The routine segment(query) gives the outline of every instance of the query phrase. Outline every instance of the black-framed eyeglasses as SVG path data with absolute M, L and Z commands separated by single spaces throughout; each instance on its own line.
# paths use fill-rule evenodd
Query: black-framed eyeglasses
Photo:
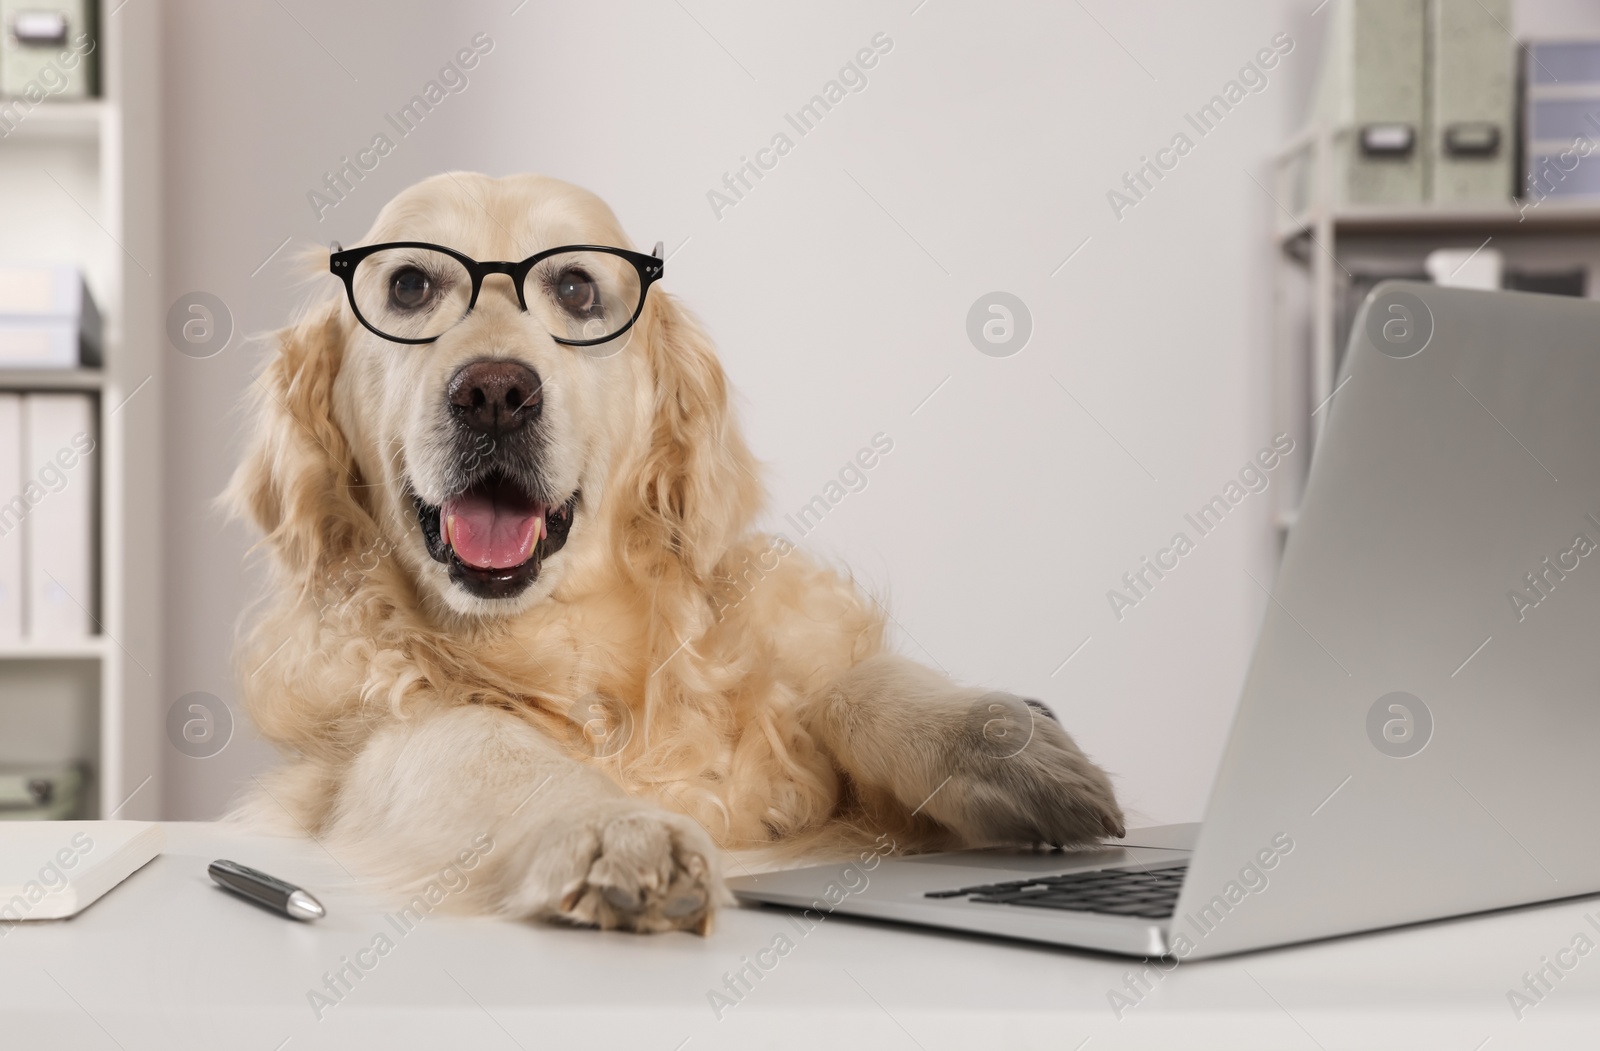
M 344 250 L 334 244 L 329 271 L 342 279 L 356 318 L 369 330 L 387 340 L 405 344 L 430 344 L 472 311 L 487 275 L 506 274 L 514 285 L 521 310 L 541 315 L 552 338 L 561 344 L 584 347 L 605 343 L 628 331 L 640 316 L 649 287 L 664 274 L 661 242 L 650 255 L 602 245 L 573 245 L 551 248 L 519 262 L 476 260 L 442 245 L 410 241 L 375 244 Z

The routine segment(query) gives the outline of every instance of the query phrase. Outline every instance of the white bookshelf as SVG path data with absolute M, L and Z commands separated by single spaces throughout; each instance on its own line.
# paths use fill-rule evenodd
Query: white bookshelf
M 1273 196 L 1275 256 L 1273 291 L 1273 338 L 1277 348 L 1275 430 L 1287 430 L 1313 454 L 1326 412 L 1317 410 L 1334 395 L 1342 349 L 1338 330 L 1344 272 L 1422 271 L 1424 258 L 1434 249 L 1493 247 L 1503 253 L 1508 267 L 1551 269 L 1580 266 L 1588 270 L 1588 298 L 1600 297 L 1600 201 L 1546 199 L 1536 204 L 1510 199 L 1471 206 L 1414 204 L 1389 206 L 1332 204 L 1334 183 L 1332 133 L 1315 127 L 1287 143 L 1276 160 Z M 1280 488 L 1274 519 L 1281 532 L 1292 528 L 1311 455 L 1301 458 L 1298 484 Z
M 0 645 L 0 763 L 82 761 L 90 770 L 89 817 L 153 818 L 159 813 L 164 750 L 162 656 L 162 366 L 165 350 L 161 239 L 159 2 L 113 0 L 100 6 L 96 56 L 100 64 L 100 98 L 41 103 L 0 142 L 0 259 L 72 262 L 83 269 L 104 319 L 104 366 L 88 370 L 0 370 L 0 389 L 90 391 L 98 402 L 97 592 L 92 608 L 100 633 L 79 643 Z
M 102 98 L 87 100 L 55 100 L 49 106 L 37 109 L 7 137 L 7 141 L 74 140 L 92 144 L 102 135 L 105 121 L 116 109 Z

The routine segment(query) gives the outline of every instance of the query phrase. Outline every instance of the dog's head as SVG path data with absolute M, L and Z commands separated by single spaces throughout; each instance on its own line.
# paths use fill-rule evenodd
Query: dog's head
M 417 184 L 389 203 L 358 247 L 332 255 L 329 292 L 279 338 L 278 352 L 259 381 L 261 426 L 232 491 L 256 519 L 284 565 L 314 597 L 328 575 L 403 570 L 431 608 L 475 617 L 517 615 L 559 591 L 614 574 L 707 573 L 750 517 L 758 499 L 748 454 L 730 419 L 724 376 L 708 342 L 685 313 L 653 282 L 664 261 L 632 252 L 612 212 L 593 195 L 553 179 L 448 173 Z

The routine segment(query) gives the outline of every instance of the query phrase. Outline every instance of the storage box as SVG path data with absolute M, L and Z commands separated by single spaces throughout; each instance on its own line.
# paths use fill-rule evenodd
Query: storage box
M 82 768 L 75 765 L 54 766 L 0 766 L 0 820 L 68 820 L 82 817 L 84 774 Z
M 1600 198 L 1600 40 L 1547 40 L 1529 42 L 1524 63 L 1524 196 L 1535 203 L 1548 198 Z
M 93 0 L 0 0 L 0 94 L 36 104 L 55 98 L 78 99 L 94 96 L 98 89 L 98 60 L 94 14 L 98 4 Z
M 1312 175 L 1319 160 L 1313 135 L 1280 161 L 1279 184 L 1291 198 L 1333 206 L 1406 205 L 1433 202 L 1445 205 L 1506 203 L 1516 192 L 1516 45 L 1510 36 L 1512 0 L 1330 0 L 1329 25 L 1310 127 L 1328 133 L 1331 186 L 1317 188 Z
M 103 330 L 100 314 L 78 268 L 67 264 L 0 264 L 0 368 L 68 368 L 99 365 L 102 359 Z
M 1516 112 L 1516 46 L 1508 31 L 1512 19 L 1511 0 L 1429 0 L 1430 63 L 1428 175 L 1431 201 L 1445 205 L 1504 203 L 1516 194 L 1514 125 Z
M 1425 0 L 1339 0 L 1330 10 L 1329 34 L 1316 94 L 1314 123 L 1332 129 L 1333 205 L 1418 203 L 1426 198 L 1425 161 L 1428 132 L 1424 102 L 1426 17 Z

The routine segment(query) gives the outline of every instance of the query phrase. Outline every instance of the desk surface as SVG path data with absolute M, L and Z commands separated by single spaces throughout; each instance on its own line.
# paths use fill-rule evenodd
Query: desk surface
M 389 919 L 398 906 L 361 892 L 333 858 L 309 841 L 246 837 L 223 825 L 169 823 L 166 853 L 73 920 L 19 925 L 0 939 L 0 1026 L 7 1048 L 303 1051 L 312 1048 L 614 1048 L 689 1051 L 706 1048 L 1041 1049 L 1184 1047 L 1241 1049 L 1446 1048 L 1458 1051 L 1595 1046 L 1600 1025 L 1600 951 L 1563 955 L 1574 963 L 1539 1002 L 1516 1015 L 1506 993 L 1584 934 L 1600 947 L 1600 898 L 1588 898 L 1221 960 L 1179 964 L 1118 1017 L 1110 1003 L 1136 961 L 832 917 L 802 935 L 779 909 L 727 909 L 712 936 L 639 936 L 430 914 L 406 930 Z M 330 915 L 317 925 L 293 923 L 227 895 L 211 884 L 204 866 L 225 856 L 301 883 L 319 895 Z M 781 935 L 793 944 L 737 1003 L 713 1005 L 712 990 L 727 996 L 724 977 L 775 944 Z M 369 963 L 336 1002 L 327 992 L 324 976 L 349 961 Z

